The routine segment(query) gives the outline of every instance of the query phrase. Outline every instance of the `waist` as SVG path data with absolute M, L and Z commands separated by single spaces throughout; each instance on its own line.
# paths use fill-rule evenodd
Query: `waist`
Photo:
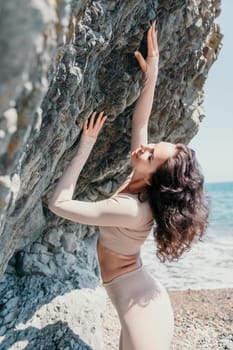
M 97 251 L 102 280 L 104 284 L 112 281 L 115 278 L 137 269 L 142 266 L 142 261 L 140 256 L 140 252 L 133 255 L 125 255 L 119 254 L 115 252 L 101 244 L 98 238 L 97 245 Z

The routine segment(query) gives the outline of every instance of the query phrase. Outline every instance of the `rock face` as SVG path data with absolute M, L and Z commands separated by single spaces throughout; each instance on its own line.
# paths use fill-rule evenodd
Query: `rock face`
M 95 299 L 92 294 L 98 295 L 99 271 L 95 250 L 96 238 L 96 228 L 79 225 L 57 217 L 47 209 L 47 203 L 56 182 L 76 151 L 83 121 L 93 110 L 104 111 L 109 116 L 105 127 L 81 176 L 75 195 L 78 199 L 95 200 L 108 196 L 115 190 L 129 169 L 130 123 L 133 109 L 140 92 L 143 76 L 132 53 L 138 49 L 146 55 L 146 33 L 152 20 L 156 18 L 159 31 L 160 68 L 150 125 L 150 136 L 153 141 L 163 140 L 188 143 L 198 130 L 199 123 L 203 117 L 203 85 L 211 66 L 216 59 L 220 48 L 222 35 L 214 21 L 220 11 L 220 0 L 160 0 L 97 1 L 65 0 L 20 0 L 17 7 L 14 0 L 9 0 L 1 3 L 0 71 L 1 75 L 0 98 L 0 235 L 1 239 L 0 258 L 0 272 L 5 274 L 1 283 L 0 321 L 2 340 L 1 349 L 8 349 L 10 343 L 16 349 L 25 348 L 25 341 L 29 342 L 26 349 L 102 349 L 101 337 L 96 335 L 101 311 L 96 305 L 101 305 L 102 297 Z M 96 328 L 91 330 L 90 317 L 77 328 L 57 323 L 69 321 L 52 312 L 40 313 L 40 328 L 34 322 L 37 306 L 51 302 L 51 308 L 58 308 L 56 298 L 62 295 L 66 310 L 70 310 L 69 293 L 80 299 L 71 314 L 71 321 L 80 322 L 79 311 L 86 308 L 88 294 L 90 306 L 94 304 L 91 316 Z M 12 335 L 12 327 L 31 324 L 30 330 Z M 43 346 L 46 336 L 53 328 L 54 340 Z M 70 340 L 67 344 L 60 345 L 65 333 Z M 88 288 L 84 296 L 81 288 Z M 32 308 L 29 298 L 34 300 Z M 84 333 L 89 335 L 82 339 Z

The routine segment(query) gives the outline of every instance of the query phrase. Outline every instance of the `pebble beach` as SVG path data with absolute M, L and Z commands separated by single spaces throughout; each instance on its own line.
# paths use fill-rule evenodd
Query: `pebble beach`
M 219 350 L 217 349 L 233 350 L 233 289 L 227 287 L 226 289 L 192 290 L 191 289 L 180 291 L 168 291 L 174 311 L 175 319 L 175 327 L 173 339 L 170 350 Z M 117 314 L 108 297 L 103 317 L 104 334 L 105 350 L 118 350 L 118 343 L 120 332 L 120 325 Z

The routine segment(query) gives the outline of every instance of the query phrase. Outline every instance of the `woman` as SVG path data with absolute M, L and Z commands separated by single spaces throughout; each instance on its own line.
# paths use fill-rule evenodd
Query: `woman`
M 154 21 L 147 33 L 148 54 L 146 61 L 138 51 L 134 53 L 142 70 L 145 74 L 145 82 L 134 111 L 132 123 L 131 159 L 133 171 L 114 195 L 108 199 L 92 203 L 72 199 L 78 177 L 104 124 L 106 117 L 102 111 L 97 118 L 95 111 L 89 120 L 84 122 L 82 135 L 77 153 L 64 173 L 58 183 L 49 204 L 50 210 L 62 217 L 80 223 L 99 226 L 100 234 L 97 244 L 97 250 L 103 284 L 118 313 L 121 324 L 121 332 L 119 344 L 119 350 L 164 350 L 169 349 L 172 337 L 174 324 L 173 312 L 167 292 L 158 280 L 151 277 L 143 266 L 140 256 L 140 247 L 150 233 L 155 218 L 157 226 L 154 233 L 157 244 L 157 254 L 161 261 L 177 259 L 185 250 L 189 249 L 192 242 L 203 234 L 206 225 L 208 211 L 205 203 L 203 191 L 203 179 L 196 161 L 194 152 L 184 145 L 161 142 L 154 144 L 147 144 L 147 133 L 149 116 L 151 112 L 155 87 L 158 71 L 159 52 L 157 42 L 157 32 Z

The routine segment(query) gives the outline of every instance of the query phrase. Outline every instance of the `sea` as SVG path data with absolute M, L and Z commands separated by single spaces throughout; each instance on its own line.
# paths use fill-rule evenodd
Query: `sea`
M 141 252 L 143 263 L 147 270 L 165 286 L 168 290 L 204 289 L 233 288 L 233 182 L 223 182 L 221 183 L 206 183 L 205 189 L 210 199 L 210 205 L 211 209 L 208 228 L 203 238 L 203 242 L 199 242 L 193 246 L 191 250 L 185 253 L 178 261 L 161 263 L 155 254 L 155 244 L 152 232 L 142 247 Z

